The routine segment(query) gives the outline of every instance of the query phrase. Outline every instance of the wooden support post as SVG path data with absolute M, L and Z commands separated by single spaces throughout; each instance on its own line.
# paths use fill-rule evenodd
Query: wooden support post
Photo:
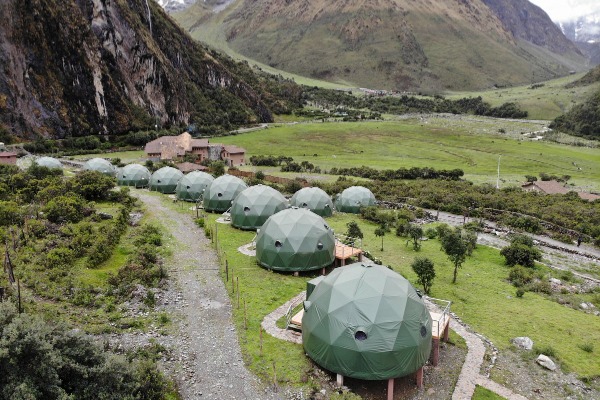
M 443 339 L 444 342 L 448 342 L 449 340 L 449 326 L 450 322 L 449 320 L 444 330 Z
M 419 389 L 423 387 L 423 367 L 421 367 L 416 373 L 416 382 L 417 386 Z
M 326 274 L 326 269 L 327 268 L 323 267 L 321 273 L 323 276 Z
M 238 304 L 237 308 L 240 309 L 240 298 L 239 281 L 239 277 L 236 277 L 237 293 L 237 300 Z
M 260 343 L 259 347 L 260 349 L 260 355 L 262 358 L 263 352 L 263 341 L 262 326 L 259 326 L 259 333 Z
M 226 259 L 225 265 L 226 281 L 227 283 L 229 280 L 229 273 L 228 262 Z
M 294 277 L 298 277 L 299 276 L 299 272 L 298 271 L 294 271 L 293 275 Z
M 435 367 L 437 366 L 439 362 L 439 358 L 440 340 L 439 338 L 433 338 L 432 340 L 431 361 L 432 365 Z
M 345 261 L 346 261 L 343 257 L 340 261 L 342 267 L 345 266 Z
M 361 252 L 360 254 L 359 252 L 358 258 L 359 262 L 362 262 L 363 260 L 363 252 Z
M 232 270 L 231 275 L 232 279 L 231 280 L 232 294 L 235 294 L 235 285 L 234 274 Z
M 337 374 L 336 380 L 336 384 L 338 387 L 342 387 L 343 386 L 343 382 L 344 376 L 340 374 Z
M 395 380 L 394 378 L 390 378 L 388 381 L 387 400 L 393 400 L 394 394 L 394 388 Z

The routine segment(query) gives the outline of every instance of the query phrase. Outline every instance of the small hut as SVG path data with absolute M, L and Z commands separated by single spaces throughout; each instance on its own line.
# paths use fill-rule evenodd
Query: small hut
M 110 176 L 115 176 L 115 168 L 110 162 L 105 159 L 101 158 L 92 158 L 86 162 L 83 166 L 83 170 L 97 171 Z
M 176 191 L 177 198 L 180 200 L 196 202 L 201 198 L 204 192 L 214 179 L 213 175 L 200 171 L 192 171 L 181 178 L 177 184 Z
M 343 191 L 342 193 L 337 195 L 335 199 L 335 207 L 337 211 L 356 214 L 360 212 L 360 208 L 375 205 L 376 199 L 372 192 L 367 188 L 360 186 L 351 186 Z
M 151 176 L 150 171 L 145 167 L 139 164 L 128 164 L 119 171 L 117 175 L 117 181 L 118 185 L 125 186 L 132 186 L 136 188 L 142 188 L 147 187 Z
M 205 191 L 203 197 L 203 206 L 207 211 L 216 212 L 225 212 L 230 208 L 233 201 L 237 195 L 248 187 L 244 181 L 234 176 L 226 174 L 219 177 L 214 180 Z
M 308 209 L 322 217 L 330 217 L 333 213 L 333 204 L 331 199 L 327 193 L 318 187 L 305 187 L 296 192 L 292 197 L 290 201 L 291 206 Z
M 178 182 L 183 177 L 183 173 L 179 170 L 168 166 L 166 166 L 159 169 L 152 174 L 150 178 L 149 185 L 149 189 L 152 191 L 157 191 L 164 194 L 168 194 L 175 193 Z
M 267 269 L 293 272 L 315 270 L 330 266 L 335 258 L 335 238 L 333 232 L 323 218 L 308 210 L 296 208 L 290 208 L 279 212 L 268 218 L 258 233 L 256 241 L 256 255 L 258 263 Z
M 231 222 L 234 227 L 247 230 L 255 230 L 261 227 L 269 217 L 289 207 L 288 202 L 282 194 L 271 187 L 259 184 L 248 188 L 244 190 L 234 199 L 231 209 Z
M 322 367 L 343 376 L 367 380 L 385 380 L 410 375 L 420 370 L 430 357 L 432 336 L 432 321 L 429 311 L 420 296 L 408 281 L 400 275 L 384 266 L 356 263 L 334 270 L 317 285 L 305 302 L 302 320 L 302 335 L 304 348 L 309 357 Z

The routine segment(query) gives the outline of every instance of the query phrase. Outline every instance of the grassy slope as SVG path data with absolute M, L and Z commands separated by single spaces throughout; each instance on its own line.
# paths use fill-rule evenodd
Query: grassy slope
M 585 74 L 578 74 L 544 82 L 542 87 L 531 90 L 531 85 L 527 85 L 509 88 L 488 90 L 479 92 L 451 92 L 446 96 L 451 99 L 456 99 L 467 97 L 482 96 L 484 101 L 488 102 L 494 106 L 498 106 L 505 102 L 515 102 L 519 104 L 521 108 L 529 112 L 529 118 L 543 120 L 551 120 L 571 109 L 576 104 L 581 102 L 600 89 L 600 82 L 586 86 L 580 86 L 568 89 L 564 86 L 580 78 Z
M 523 181 L 525 174 L 536 175 L 540 172 L 562 175 L 569 174 L 576 185 L 600 189 L 600 171 L 597 167 L 600 156 L 600 150 L 587 148 L 561 145 L 545 142 L 519 141 L 494 134 L 501 127 L 511 130 L 511 122 L 493 120 L 486 133 L 480 130 L 483 123 L 475 121 L 448 127 L 449 122 L 442 120 L 434 124 L 422 124 L 418 119 L 399 122 L 330 123 L 322 123 L 287 125 L 235 136 L 219 138 L 220 142 L 238 145 L 247 149 L 249 155 L 285 155 L 293 157 L 296 162 L 306 160 L 325 169 L 366 165 L 381 169 L 407 167 L 433 167 L 439 169 L 461 168 L 465 171 L 466 179 L 479 183 L 487 182 L 495 185 L 496 179 L 498 156 L 501 155 L 501 176 L 505 184 L 516 184 Z M 520 129 L 526 129 L 526 126 L 519 125 Z M 578 171 L 574 161 L 582 170 Z
M 226 41 L 224 32 L 220 29 L 224 21 L 235 7 L 232 6 L 223 12 L 216 18 L 211 19 L 201 25 L 195 26 L 196 22 L 205 15 L 205 10 L 199 3 L 181 12 L 172 14 L 177 21 L 193 38 L 219 50 L 224 52 L 236 60 L 245 61 L 259 69 L 275 75 L 281 75 L 286 78 L 293 79 L 296 83 L 311 86 L 316 86 L 333 89 L 342 88 L 350 88 L 357 87 L 353 83 L 344 81 L 330 82 L 310 78 L 273 68 L 265 64 L 247 57 L 232 49 Z

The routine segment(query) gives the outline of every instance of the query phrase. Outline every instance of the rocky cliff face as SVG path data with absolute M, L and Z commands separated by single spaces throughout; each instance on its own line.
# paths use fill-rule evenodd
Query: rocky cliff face
M 75 136 L 102 133 L 114 133 L 141 128 L 188 124 L 228 126 L 256 121 L 271 121 L 271 113 L 261 100 L 261 93 L 243 81 L 235 71 L 243 67 L 208 51 L 190 38 L 151 0 L 6 0 L 0 3 L 0 14 L 4 16 L 0 31 L 0 124 L 17 136 L 30 137 L 38 135 L 53 137 Z
M 571 21 L 560 22 L 558 25 L 567 38 L 574 42 L 581 51 L 589 58 L 591 63 L 594 65 L 600 64 L 600 12 L 596 12 L 596 13 L 578 18 Z
M 558 54 L 581 54 L 577 48 L 562 32 L 551 20 L 549 16 L 540 8 L 526 0 L 482 0 L 498 17 L 501 21 L 504 27 L 516 38 L 521 39 L 547 49 Z

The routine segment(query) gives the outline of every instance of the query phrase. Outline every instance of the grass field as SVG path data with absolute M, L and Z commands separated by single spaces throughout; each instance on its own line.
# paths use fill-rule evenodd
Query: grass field
M 493 119 L 488 123 L 465 119 L 457 123 L 442 119 L 428 123 L 414 119 L 394 122 L 320 123 L 285 125 L 239 135 L 219 138 L 219 142 L 238 145 L 247 149 L 247 158 L 253 155 L 284 155 L 293 157 L 297 163 L 306 160 L 326 170 L 335 167 L 348 167 L 365 165 L 378 169 L 396 169 L 402 167 L 432 167 L 438 169 L 464 169 L 466 179 L 474 182 L 496 184 L 498 159 L 501 155 L 501 187 L 522 182 L 526 174 L 537 175 L 541 172 L 558 175 L 570 175 L 572 183 L 579 187 L 600 189 L 600 149 L 563 145 L 547 142 L 515 139 L 515 132 L 527 132 L 527 124 Z M 540 125 L 532 124 L 529 128 L 534 132 Z M 498 129 L 504 129 L 507 134 L 499 134 Z
M 540 83 L 541 87 L 536 87 L 532 85 L 525 85 L 516 87 L 499 89 L 493 89 L 477 92 L 450 92 L 445 96 L 450 99 L 455 99 L 480 96 L 487 102 L 494 106 L 498 106 L 506 102 L 514 102 L 519 104 L 522 109 L 528 111 L 530 119 L 539 120 L 551 120 L 564 113 L 570 110 L 572 106 L 582 101 L 600 89 L 600 82 L 592 85 L 566 89 L 565 85 L 581 78 L 584 74 L 580 73 Z

